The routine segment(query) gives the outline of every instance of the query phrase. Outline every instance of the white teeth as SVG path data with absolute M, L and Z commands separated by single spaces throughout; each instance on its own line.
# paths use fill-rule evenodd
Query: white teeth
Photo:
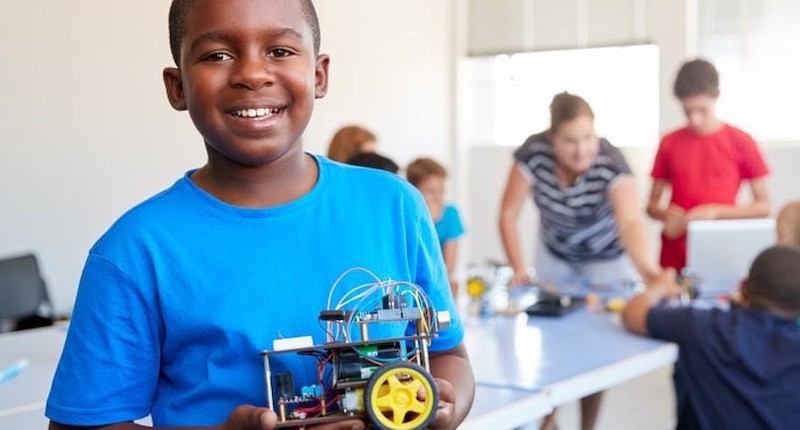
M 247 109 L 242 109 L 234 112 L 233 115 L 239 117 L 250 118 L 265 117 L 263 116 L 278 114 L 281 110 L 278 108 L 249 108 Z

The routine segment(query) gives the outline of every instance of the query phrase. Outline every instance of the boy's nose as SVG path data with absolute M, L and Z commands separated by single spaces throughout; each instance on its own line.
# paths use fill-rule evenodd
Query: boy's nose
M 234 72 L 231 76 L 231 83 L 236 86 L 242 86 L 251 89 L 256 89 L 271 84 L 273 78 L 268 59 L 261 57 L 256 58 L 249 56 L 243 56 L 237 60 L 237 66 Z

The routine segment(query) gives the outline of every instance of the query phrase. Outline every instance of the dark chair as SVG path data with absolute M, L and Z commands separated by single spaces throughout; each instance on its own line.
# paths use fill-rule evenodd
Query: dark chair
M 51 306 L 48 295 L 45 282 L 41 275 L 36 256 L 32 254 L 27 254 L 15 257 L 0 259 L 0 320 L 11 320 L 16 322 L 16 329 L 21 329 L 52 325 Z

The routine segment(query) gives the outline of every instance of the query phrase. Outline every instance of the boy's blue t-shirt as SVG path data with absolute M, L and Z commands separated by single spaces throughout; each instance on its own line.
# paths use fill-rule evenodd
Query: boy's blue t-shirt
M 457 208 L 451 204 L 446 204 L 443 209 L 441 218 L 435 222 L 435 226 L 440 246 L 444 246 L 446 242 L 459 238 L 463 234 L 465 230 Z
M 678 343 L 680 350 L 675 372 L 678 385 L 679 428 L 722 429 L 782 429 L 797 428 L 800 421 L 800 329 L 796 321 L 782 318 L 764 311 L 744 308 L 734 308 L 730 310 L 658 307 L 652 309 L 647 315 L 647 331 L 653 337 Z
M 342 165 L 317 156 L 319 179 L 312 191 L 288 204 L 262 209 L 239 208 L 223 203 L 196 186 L 187 175 L 166 190 L 128 211 L 92 247 L 84 269 L 67 340 L 48 399 L 46 415 L 56 422 L 74 425 L 95 425 L 134 420 L 151 414 L 155 426 L 204 426 L 221 424 L 235 407 L 242 404 L 266 405 L 266 392 L 261 350 L 271 350 L 275 338 L 312 335 L 316 345 L 326 340 L 317 313 L 327 307 L 329 290 L 342 273 L 355 266 L 366 268 L 384 280 L 410 281 L 423 287 L 437 310 L 449 310 L 453 323 L 432 342 L 431 351 L 444 351 L 458 346 L 464 333 L 452 300 L 433 225 L 422 197 L 410 184 L 395 175 L 383 171 Z M 296 387 L 317 382 L 315 360 L 293 369 Z M 346 278 L 337 288 L 338 293 L 373 280 L 359 272 Z M 290 366 L 279 359 L 273 371 Z

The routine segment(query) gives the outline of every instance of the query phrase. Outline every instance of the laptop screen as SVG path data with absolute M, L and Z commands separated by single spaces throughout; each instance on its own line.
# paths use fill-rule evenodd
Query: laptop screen
M 774 244 L 776 240 L 775 220 L 770 218 L 757 219 L 727 220 L 711 220 L 693 221 L 689 223 L 687 235 L 687 265 L 684 273 L 699 277 L 699 293 L 701 297 L 713 297 L 723 294 L 729 294 L 735 291 L 740 281 L 745 277 L 754 258 L 764 249 Z

